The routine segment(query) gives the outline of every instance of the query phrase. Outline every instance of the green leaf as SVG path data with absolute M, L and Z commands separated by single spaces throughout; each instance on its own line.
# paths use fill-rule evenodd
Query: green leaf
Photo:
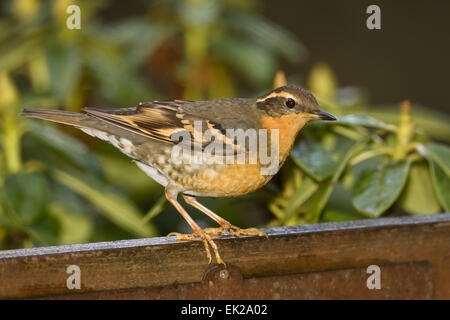
M 429 142 L 431 143 L 427 143 L 423 144 L 426 150 L 428 155 L 440 166 L 445 173 L 446 175 L 450 177 L 450 148 L 447 146 L 443 144 L 435 143 Z
M 231 12 L 228 16 L 230 27 L 241 35 L 247 35 L 251 42 L 258 44 L 259 47 L 266 51 L 272 51 L 278 53 L 285 58 L 291 63 L 296 64 L 300 63 L 306 56 L 306 49 L 295 36 L 295 35 L 280 27 L 264 17 L 240 12 Z
M 358 214 L 359 213 L 344 211 L 329 209 L 325 209 L 323 214 L 320 220 L 320 222 L 333 222 L 344 221 L 355 220 L 363 218 L 364 217 Z
M 3 41 L 0 47 L 0 70 L 12 71 L 22 66 L 29 60 L 31 55 L 35 52 L 42 46 L 42 42 L 46 35 L 39 27 L 38 29 L 26 35 L 17 37 L 13 37 L 10 36 L 7 41 Z
M 430 160 L 430 169 L 435 191 L 439 201 L 442 206 L 446 212 L 450 212 L 450 178 L 438 164 L 432 160 Z
M 143 173 L 128 157 L 121 156 L 117 156 L 117 150 L 112 146 L 105 144 L 101 144 L 95 151 L 96 158 L 100 160 L 102 169 L 103 169 L 106 183 L 115 185 L 119 181 L 121 190 L 126 190 L 128 194 L 132 194 L 138 198 L 148 198 L 148 193 L 154 193 L 156 194 L 161 193 L 162 187 L 156 182 Z M 124 175 L 128 179 L 123 179 Z
M 349 146 L 339 159 L 337 163 L 336 169 L 332 177 L 329 179 L 321 182 L 319 185 L 318 191 L 312 196 L 307 205 L 306 222 L 311 223 L 315 223 L 319 221 L 320 215 L 326 204 L 332 192 L 335 185 L 338 181 L 344 171 L 346 167 L 348 162 L 353 155 L 372 138 L 372 134 L 364 137 L 358 141 Z
M 185 2 L 179 2 L 178 4 L 177 13 L 180 19 L 183 24 L 188 25 L 201 26 L 206 27 L 214 22 L 219 16 L 222 9 L 222 3 L 214 1 L 189 1 Z
M 430 166 L 430 171 L 435 191 L 440 204 L 447 212 L 450 211 L 450 173 L 449 175 L 450 150 L 447 146 L 436 143 L 426 143 L 417 147 L 418 152 L 422 154 L 428 161 Z
M 297 210 L 304 202 L 310 198 L 313 193 L 317 190 L 318 186 L 316 182 L 312 179 L 305 175 L 302 180 L 299 188 L 295 190 L 294 194 L 292 196 L 287 202 L 286 206 L 284 210 L 284 222 L 289 221 L 293 217 Z
M 326 204 L 331 194 L 333 189 L 333 185 L 330 180 L 319 183 L 318 191 L 313 195 L 308 203 L 307 207 L 307 211 L 305 219 L 306 223 L 316 223 L 320 220 L 320 215 Z
M 57 218 L 49 214 L 45 214 L 37 221 L 31 225 L 27 227 L 26 231 L 31 237 L 33 246 L 43 246 L 58 245 L 59 243 L 58 235 L 60 231 L 60 224 Z
M 121 105 L 136 104 L 136 97 L 140 97 L 138 101 L 149 101 L 154 94 L 141 76 L 129 65 L 125 59 L 121 57 L 117 49 L 112 48 L 105 52 L 97 50 L 92 50 L 87 58 L 87 64 L 98 82 L 100 89 L 102 95 L 117 104 Z
M 253 43 L 243 40 L 230 37 L 218 37 L 213 39 L 212 48 L 213 53 L 230 65 L 238 72 L 244 76 L 249 82 L 259 86 L 264 85 L 271 80 L 277 69 L 274 55 L 267 51 L 261 50 L 261 48 Z
M 161 195 L 157 202 L 153 205 L 151 209 L 147 212 L 142 220 L 143 223 L 146 223 L 157 216 L 159 214 L 162 212 L 168 202 L 166 197 L 164 193 L 163 195 Z
M 54 127 L 45 124 L 41 121 L 30 121 L 29 125 L 31 130 L 28 133 L 39 140 L 42 144 L 51 148 L 62 154 L 71 162 L 87 170 L 98 174 L 102 174 L 102 167 L 100 161 L 90 152 L 86 146 L 76 139 Z
M 395 126 L 387 124 L 370 116 L 360 115 L 348 114 L 350 115 L 345 115 L 341 117 L 339 117 L 337 121 L 333 122 L 333 124 L 339 124 L 355 126 L 361 126 L 380 129 L 390 130 L 394 130 Z
M 82 180 L 63 171 L 55 170 L 54 175 L 55 179 L 83 196 L 101 209 L 102 214 L 111 221 L 120 227 L 138 236 L 143 237 L 156 236 L 156 231 L 151 224 L 142 224 L 142 215 L 134 206 L 124 199 L 119 197 L 115 194 L 113 194 L 104 188 L 96 187 L 90 185 Z
M 38 218 L 45 208 L 47 203 L 49 192 L 49 186 L 44 176 L 39 173 L 23 173 L 8 175 L 5 179 L 2 189 L 2 197 L 9 209 L 14 215 L 15 221 L 22 226 L 29 225 L 34 222 Z
M 450 120 L 450 116 L 442 112 L 440 112 L 415 104 L 413 104 L 411 109 L 413 110 L 413 116 L 418 128 L 420 128 L 426 132 L 431 138 L 440 140 L 450 142 L 450 127 L 448 124 Z M 358 111 L 365 115 L 369 115 L 384 122 L 394 124 L 398 124 L 400 114 L 398 105 L 384 106 L 380 105 Z
M 58 220 L 60 224 L 59 237 L 59 244 L 65 244 L 84 243 L 89 241 L 89 238 L 93 230 L 93 223 L 88 217 L 83 215 L 83 214 L 71 212 L 71 211 L 61 205 L 56 203 L 52 203 L 49 208 L 50 209 L 49 213 Z
M 291 152 L 291 155 L 295 163 L 299 166 L 316 180 L 318 181 L 322 181 L 330 177 L 335 171 L 337 166 L 337 162 L 331 154 L 331 152 L 326 149 L 318 142 L 310 140 L 305 140 L 294 147 Z
M 431 173 L 426 162 L 421 162 L 419 163 L 414 163 L 411 167 L 410 173 L 404 190 L 399 200 L 401 207 L 406 211 L 412 214 L 417 214 L 417 215 L 438 213 L 440 209 L 440 206 L 434 190 L 433 183 L 430 173 Z
M 173 34 L 174 28 L 168 25 L 153 23 L 148 20 L 144 20 L 137 18 L 130 18 L 114 24 L 102 27 L 102 31 L 101 36 L 112 43 L 118 43 L 126 53 L 125 53 L 128 58 L 128 64 L 132 65 L 133 67 L 142 65 L 147 57 L 166 39 Z M 98 38 L 99 34 L 95 33 L 90 35 L 94 40 Z
M 63 102 L 73 91 L 78 81 L 81 71 L 82 59 L 78 47 L 74 46 L 65 45 L 60 42 L 55 42 L 50 45 L 48 54 L 49 68 L 52 90 L 57 97 Z
M 390 163 L 371 168 L 362 172 L 353 190 L 353 204 L 358 211 L 370 217 L 378 217 L 390 207 L 400 194 L 406 182 L 410 166 L 410 162 L 402 160 Z

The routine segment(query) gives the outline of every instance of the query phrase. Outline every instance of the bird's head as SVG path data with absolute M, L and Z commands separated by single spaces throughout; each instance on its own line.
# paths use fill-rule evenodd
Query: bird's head
M 256 104 L 258 110 L 264 114 L 262 115 L 277 118 L 286 117 L 295 118 L 305 123 L 315 119 L 328 120 L 336 120 L 336 118 L 330 114 L 319 109 L 318 104 L 315 98 L 308 90 L 299 87 L 288 85 L 290 86 L 283 86 L 273 90 L 267 94 L 258 98 Z

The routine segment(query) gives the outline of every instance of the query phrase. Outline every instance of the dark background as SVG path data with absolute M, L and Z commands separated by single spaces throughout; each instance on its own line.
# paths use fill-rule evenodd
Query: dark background
M 296 70 L 287 69 L 285 73 L 306 74 L 314 63 L 323 61 L 329 64 L 338 77 L 340 87 L 357 85 L 368 90 L 373 104 L 395 103 L 407 99 L 434 109 L 449 112 L 450 92 L 449 88 L 450 66 L 448 59 L 450 55 L 450 27 L 449 23 L 450 1 L 444 0 L 427 1 L 423 0 L 375 1 L 347 0 L 341 1 L 327 0 L 305 1 L 279 0 L 274 1 L 266 0 L 261 3 L 260 13 L 270 20 L 295 34 L 308 51 L 307 61 Z M 146 1 L 117 1 L 104 12 L 105 19 L 113 19 L 135 14 L 146 7 Z M 381 30 L 367 30 L 366 19 L 370 16 L 366 12 L 367 6 L 377 4 L 381 10 Z
M 309 51 L 307 63 L 302 66 L 308 71 L 314 62 L 325 61 L 330 65 L 337 76 L 340 86 L 357 85 L 366 87 L 374 104 L 397 102 L 405 99 L 446 112 L 450 111 L 448 103 L 450 99 L 449 81 L 450 73 L 450 27 L 449 23 L 450 1 L 441 0 L 429 1 L 360 1 L 356 0 L 334 1 L 330 0 L 300 1 L 279 0 L 277 1 L 265 1 L 263 13 L 271 20 L 295 33 Z M 366 25 L 366 8 L 373 3 L 381 8 L 381 30 L 367 30 Z

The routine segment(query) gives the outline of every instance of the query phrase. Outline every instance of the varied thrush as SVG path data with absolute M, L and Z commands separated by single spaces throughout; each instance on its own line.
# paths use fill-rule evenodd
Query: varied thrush
M 312 119 L 335 120 L 333 116 L 319 109 L 317 101 L 309 91 L 295 86 L 282 86 L 258 98 L 228 98 L 206 101 L 186 101 L 182 100 L 158 101 L 140 103 L 137 107 L 116 109 L 84 108 L 82 113 L 42 109 L 23 109 L 22 115 L 61 123 L 77 127 L 88 134 L 109 142 L 133 159 L 138 166 L 149 176 L 165 187 L 165 195 L 170 203 L 174 206 L 188 223 L 194 232 L 188 235 L 176 233 L 170 233 L 180 240 L 199 238 L 203 241 L 209 262 L 211 262 L 210 246 L 213 249 L 217 263 L 224 263 L 212 238 L 226 232 L 234 236 L 247 235 L 263 236 L 267 234 L 253 228 L 241 229 L 233 225 L 210 210 L 197 201 L 196 196 L 221 197 L 242 195 L 259 189 L 269 181 L 284 162 L 289 154 L 298 132 Z M 198 145 L 202 151 L 208 143 L 198 131 L 204 134 L 207 129 L 213 130 L 217 141 L 222 140 L 234 153 L 238 149 L 248 157 L 249 149 L 227 136 L 228 129 L 257 130 L 264 129 L 270 136 L 277 131 L 277 170 L 269 174 L 263 174 L 259 155 L 254 163 L 228 163 L 176 161 L 172 153 L 177 143 L 173 138 L 176 133 L 190 133 L 189 146 Z M 176 199 L 180 192 L 186 202 L 203 212 L 218 223 L 221 227 L 201 229 Z M 200 129 L 194 124 L 201 123 Z

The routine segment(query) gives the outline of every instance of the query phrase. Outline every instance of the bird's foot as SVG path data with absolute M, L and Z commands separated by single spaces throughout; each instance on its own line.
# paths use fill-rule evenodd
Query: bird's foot
M 191 240 L 196 238 L 200 238 L 202 241 L 204 245 L 206 253 L 207 258 L 210 264 L 212 262 L 212 258 L 210 250 L 210 246 L 213 249 L 216 260 L 218 264 L 222 264 L 226 266 L 225 262 L 222 260 L 218 251 L 218 248 L 214 241 L 212 240 L 211 235 L 206 232 L 207 229 L 203 230 L 201 229 L 191 234 L 183 234 L 175 232 L 173 232 L 169 233 L 166 237 L 172 236 L 176 236 L 177 240 Z
M 220 227 L 214 228 L 208 228 L 204 229 L 205 233 L 206 233 L 212 236 L 223 236 L 223 232 L 227 232 L 229 235 L 234 236 L 240 237 L 241 236 L 263 236 L 268 237 L 267 233 L 266 233 L 255 228 L 242 229 L 233 225 L 229 224 L 224 224 Z

